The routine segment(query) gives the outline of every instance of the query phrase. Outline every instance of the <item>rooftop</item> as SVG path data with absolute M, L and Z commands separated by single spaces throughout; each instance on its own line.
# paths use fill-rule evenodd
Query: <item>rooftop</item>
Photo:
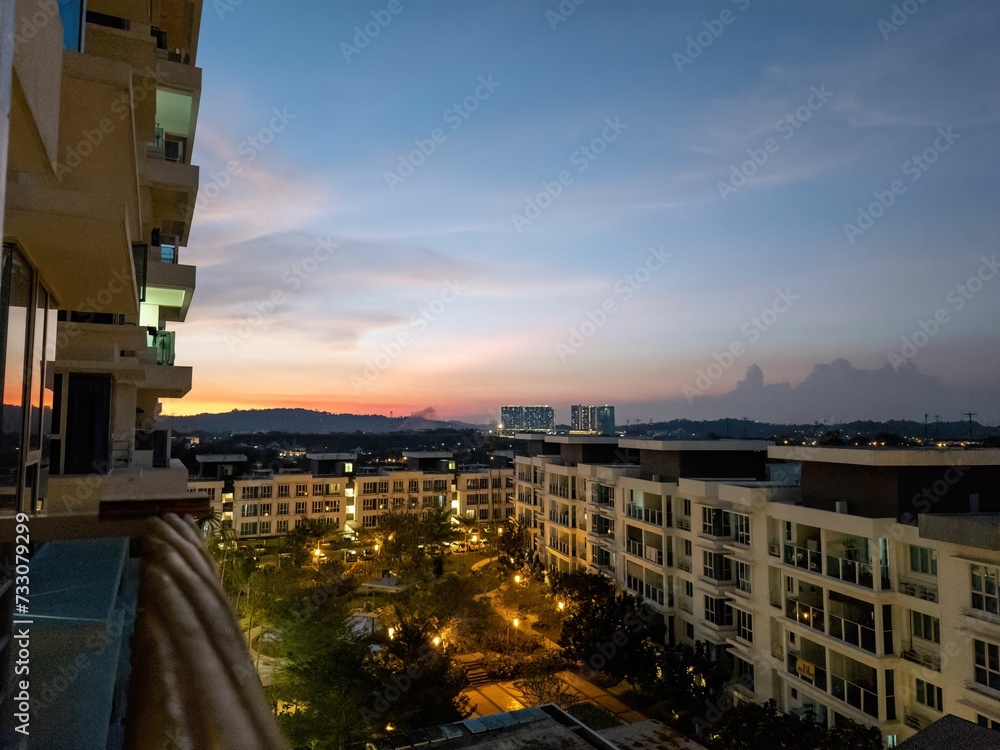
M 312 460 L 325 461 L 336 460 L 353 461 L 357 460 L 357 453 L 307 453 L 305 458 Z
M 981 727 L 971 722 L 949 714 L 936 721 L 899 745 L 899 750 L 940 750 L 944 748 L 963 748 L 963 750 L 996 750 L 1000 745 L 1000 736 L 996 731 Z
M 767 440 L 742 440 L 738 439 L 716 440 L 668 440 L 637 438 L 620 438 L 619 442 L 620 448 L 643 450 L 650 450 L 671 452 L 692 451 L 762 451 L 767 450 L 773 445 Z
M 875 467 L 941 466 L 1000 466 L 1000 449 L 989 448 L 931 447 L 882 447 L 878 448 L 864 447 L 845 447 L 775 446 L 768 447 L 768 458 L 795 461 L 829 463 Z
M 452 451 L 403 451 L 402 455 L 404 458 L 427 459 L 450 459 L 454 456 Z
M 197 463 L 229 463 L 244 462 L 248 461 L 247 455 L 239 454 L 203 454 L 196 456 Z

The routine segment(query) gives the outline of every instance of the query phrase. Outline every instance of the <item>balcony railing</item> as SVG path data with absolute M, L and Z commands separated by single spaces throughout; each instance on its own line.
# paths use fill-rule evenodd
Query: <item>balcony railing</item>
M 685 572 L 690 573 L 692 572 L 692 564 L 690 559 L 679 558 L 677 561 L 676 567 Z
M 834 697 L 855 708 L 863 711 L 872 717 L 879 718 L 879 703 L 878 694 L 867 686 L 855 684 L 835 675 L 831 675 L 831 692 Z
M 873 569 L 870 563 L 843 558 L 832 555 L 827 555 L 827 575 L 857 585 L 873 589 Z
M 156 348 L 156 360 L 158 365 L 166 365 L 170 366 L 174 365 L 175 357 L 175 332 L 171 331 L 157 330 L 150 330 L 147 334 L 147 345 L 152 348 Z
M 679 607 L 681 610 L 690 614 L 693 614 L 693 604 L 692 600 L 682 595 L 679 599 Z
M 642 557 L 643 553 L 643 546 L 641 542 L 630 539 L 629 538 L 626 542 L 626 553 L 639 557 Z
M 691 522 L 689 518 L 678 517 L 676 525 L 678 529 L 687 531 L 691 531 Z
M 821 632 L 825 632 L 825 623 L 824 610 L 820 608 L 809 605 L 798 600 L 789 598 L 786 602 L 786 616 L 791 619 L 799 623 L 810 627 Z
M 921 584 L 904 580 L 900 580 L 899 585 L 900 592 L 912 597 L 936 603 L 938 600 L 938 591 L 936 586 Z
M 872 653 L 876 653 L 876 632 L 874 627 L 856 622 L 831 614 L 829 618 L 830 622 L 829 634 L 833 637 L 844 642 Z
M 941 671 L 941 658 L 939 654 L 935 655 L 913 649 L 903 650 L 902 657 L 906 660 L 932 670 L 939 672 Z
M 809 661 L 801 658 L 795 653 L 789 652 L 787 656 L 787 669 L 788 673 L 796 675 L 802 680 L 811 684 L 824 691 L 827 689 L 827 670 L 823 667 L 816 665 Z
M 560 514 L 553 512 L 549 512 L 549 520 L 555 523 L 565 527 L 570 527 L 569 514 Z
M 789 543 L 785 543 L 784 548 L 784 563 L 816 573 L 822 574 L 822 556 L 820 552 L 815 550 L 811 550 Z
M 664 603 L 664 590 L 660 588 L 652 586 L 649 584 L 645 584 L 645 598 L 662 606 Z

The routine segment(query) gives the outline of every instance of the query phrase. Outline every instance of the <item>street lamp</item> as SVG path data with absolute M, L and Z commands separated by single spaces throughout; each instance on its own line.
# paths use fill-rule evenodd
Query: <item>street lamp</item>
M 435 636 L 432 641 L 434 646 L 440 646 L 442 640 L 439 636 Z
M 566 606 L 565 602 L 560 600 L 557 604 L 559 611 L 564 611 Z
M 519 574 L 515 574 L 514 579 L 515 584 L 520 584 L 522 580 L 522 576 Z

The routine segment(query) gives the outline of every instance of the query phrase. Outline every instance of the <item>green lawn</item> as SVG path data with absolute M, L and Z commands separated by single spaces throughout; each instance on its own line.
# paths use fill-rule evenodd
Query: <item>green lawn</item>
M 488 555 L 480 552 L 467 552 L 463 553 L 455 553 L 445 556 L 445 573 L 456 573 L 461 576 L 469 574 L 474 564 L 482 560 L 487 559 Z M 490 569 L 489 565 L 486 569 Z

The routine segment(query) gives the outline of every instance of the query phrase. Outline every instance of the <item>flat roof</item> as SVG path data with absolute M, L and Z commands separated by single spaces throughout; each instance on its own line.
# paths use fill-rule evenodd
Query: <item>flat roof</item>
M 402 455 L 405 458 L 428 459 L 448 459 L 453 458 L 453 451 L 403 451 Z
M 671 452 L 692 451 L 765 451 L 772 445 L 770 441 L 762 440 L 727 439 L 711 440 L 667 440 L 640 438 L 620 438 L 619 445 L 623 448 Z
M 895 447 L 865 447 L 775 446 L 768 447 L 769 458 L 797 461 L 877 467 L 930 466 L 1000 466 L 1000 449 L 990 448 L 920 447 L 903 448 Z
M 338 460 L 353 461 L 357 459 L 357 453 L 306 453 L 306 459 L 323 461 L 330 460 Z
M 918 519 L 920 537 L 958 545 L 993 551 L 1000 549 L 1000 513 L 964 513 L 962 514 L 919 514 Z
M 619 442 L 619 438 L 615 436 L 585 435 L 564 434 L 550 434 L 544 436 L 546 442 L 561 444 L 602 445 L 617 445 Z
M 196 456 L 197 463 L 221 463 L 244 462 L 248 460 L 247 456 L 240 454 L 203 454 Z

